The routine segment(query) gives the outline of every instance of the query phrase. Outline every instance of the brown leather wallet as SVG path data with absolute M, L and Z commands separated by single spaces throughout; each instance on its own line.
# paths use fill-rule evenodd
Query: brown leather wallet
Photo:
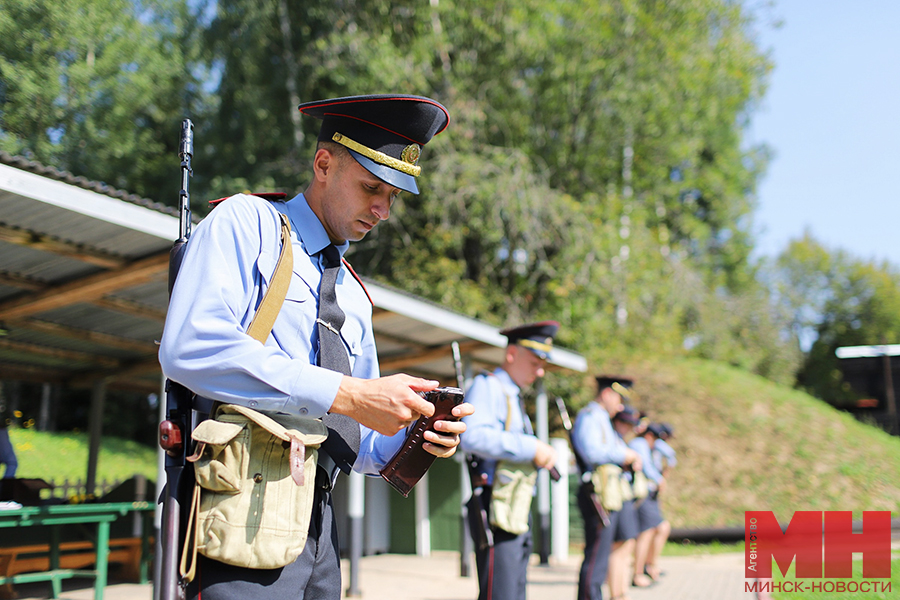
M 381 476 L 405 498 L 432 464 L 436 457 L 423 449 L 424 433 L 429 430 L 433 431 L 434 423 L 439 420 L 454 421 L 459 420 L 450 413 L 452 409 L 463 402 L 464 395 L 461 389 L 453 387 L 440 387 L 421 395 L 435 406 L 434 414 L 430 418 L 420 417 L 410 431 L 402 447 L 380 472 Z

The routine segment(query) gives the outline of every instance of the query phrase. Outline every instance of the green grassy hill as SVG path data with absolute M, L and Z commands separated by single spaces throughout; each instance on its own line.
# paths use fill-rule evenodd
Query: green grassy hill
M 86 480 L 89 447 L 88 434 L 68 432 L 59 433 L 39 432 L 32 429 L 12 428 L 9 433 L 16 452 L 19 466 L 16 476 L 22 478 L 39 478 L 55 484 L 68 480 L 72 483 Z M 98 463 L 96 479 L 98 483 L 105 480 L 109 482 L 126 480 L 136 474 L 143 474 L 150 482 L 157 480 L 157 461 L 155 449 L 130 440 L 113 437 L 108 434 L 103 437 Z
M 655 419 L 673 423 L 676 437 L 670 442 L 678 453 L 679 463 L 670 476 L 670 486 L 664 505 L 666 515 L 675 527 L 742 525 L 745 510 L 773 510 L 779 520 L 788 520 L 796 510 L 853 510 L 855 518 L 861 518 L 861 510 L 889 510 L 900 513 L 900 438 L 889 436 L 877 427 L 868 426 L 810 396 L 727 365 L 694 359 L 626 364 L 622 370 L 636 379 L 637 407 L 650 412 Z
M 693 527 L 742 525 L 745 510 L 774 510 L 779 520 L 787 520 L 796 510 L 853 510 L 858 519 L 862 510 L 900 510 L 900 439 L 868 426 L 814 398 L 727 365 L 695 359 L 683 359 L 660 362 L 632 362 L 615 369 L 636 378 L 636 406 L 675 426 L 676 436 L 671 442 L 679 457 L 679 465 L 672 473 L 664 503 L 665 514 L 675 527 Z M 87 435 L 83 433 L 44 433 L 23 429 L 10 430 L 20 461 L 19 476 L 60 481 L 86 478 Z M 98 464 L 98 480 L 126 479 L 137 472 L 156 480 L 156 454 L 153 448 L 106 435 Z

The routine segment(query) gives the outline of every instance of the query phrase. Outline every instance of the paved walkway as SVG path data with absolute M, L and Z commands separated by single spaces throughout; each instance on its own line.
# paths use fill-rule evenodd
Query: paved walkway
M 439 552 L 427 558 L 405 555 L 380 555 L 362 558 L 360 573 L 361 600 L 474 600 L 477 596 L 477 583 L 473 577 L 465 578 L 459 576 L 459 560 L 457 552 Z M 662 557 L 660 566 L 666 573 L 661 582 L 649 588 L 630 588 L 630 600 L 737 600 L 752 599 L 754 594 L 744 593 L 743 554 L 728 554 L 682 557 Z M 529 570 L 529 600 L 575 600 L 580 558 L 573 555 L 566 563 L 543 566 L 535 564 Z M 112 583 L 105 591 L 104 600 L 152 600 L 151 585 L 123 584 Z M 68 581 L 64 584 L 63 600 L 92 600 L 93 594 L 89 580 Z M 50 597 L 49 583 L 17 585 L 20 600 L 42 600 Z M 349 581 L 346 560 L 344 565 L 344 586 Z

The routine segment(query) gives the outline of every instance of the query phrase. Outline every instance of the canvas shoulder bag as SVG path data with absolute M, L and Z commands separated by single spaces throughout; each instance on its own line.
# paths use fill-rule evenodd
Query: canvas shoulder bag
M 602 507 L 608 511 L 617 511 L 621 510 L 623 504 L 622 485 L 622 475 L 623 471 L 620 466 L 612 463 L 607 463 L 596 467 L 591 474 L 591 479 L 595 493 L 600 500 Z M 601 429 L 602 439 L 603 444 L 607 444 L 607 436 L 606 431 Z

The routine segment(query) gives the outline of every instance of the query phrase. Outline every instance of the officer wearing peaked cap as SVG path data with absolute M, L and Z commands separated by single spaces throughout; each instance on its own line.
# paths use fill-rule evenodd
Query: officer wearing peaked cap
M 556 458 L 553 448 L 535 436 L 521 397 L 521 392 L 543 374 L 559 324 L 551 320 L 507 329 L 499 332 L 508 338 L 503 364 L 491 373 L 485 373 L 475 377 L 465 397 L 475 408 L 475 413 L 464 420 L 468 428 L 460 446 L 468 453 L 473 481 L 473 495 L 467 504 L 473 538 L 476 542 L 476 563 L 479 581 L 479 600 L 523 600 L 526 596 L 526 572 L 532 546 L 529 515 L 537 468 L 551 468 Z
M 447 109 L 432 99 L 405 95 L 351 96 L 301 104 L 300 113 L 322 120 L 310 181 L 306 190 L 287 201 L 242 194 L 226 198 L 193 232 L 172 294 L 159 356 L 165 376 L 212 400 L 249 407 L 275 419 L 304 417 L 323 420 L 329 434 L 318 453 L 318 466 L 304 478 L 314 488 L 307 540 L 298 558 L 280 569 L 254 569 L 201 556 L 197 573 L 187 593 L 205 600 L 288 599 L 337 599 L 341 596 L 340 560 L 331 495 L 338 468 L 376 475 L 402 445 L 406 428 L 420 416 L 433 414 L 433 406 L 416 393 L 436 388 L 438 382 L 400 374 L 380 378 L 372 325 L 372 305 L 364 288 L 342 257 L 351 241 L 358 241 L 390 214 L 391 205 L 400 190 L 418 194 L 419 156 L 424 145 L 449 124 Z M 289 223 L 293 266 L 287 295 L 265 345 L 245 333 L 273 277 L 282 247 L 282 223 Z M 452 455 L 466 426 L 461 422 L 439 421 L 434 432 L 426 433 L 425 450 L 441 458 Z M 466 403 L 453 410 L 456 417 L 471 415 L 471 406 Z
M 637 534 L 633 511 L 623 510 L 627 503 L 623 502 L 621 495 L 603 493 L 593 482 L 606 482 L 613 491 L 618 487 L 623 467 L 630 467 L 636 470 L 641 469 L 640 458 L 613 429 L 612 418 L 622 412 L 622 418 L 636 422 L 636 416 L 627 411 L 623 412 L 623 398 L 627 398 L 633 382 L 630 378 L 614 375 L 601 375 L 596 378 L 597 392 L 595 399 L 579 412 L 572 431 L 573 449 L 582 472 L 583 483 L 578 492 L 578 505 L 584 522 L 585 538 L 584 559 L 581 566 L 578 589 L 578 600 L 602 600 L 601 588 L 609 573 L 611 592 L 614 598 L 625 593 L 620 580 L 625 573 L 624 566 L 609 564 L 612 551 L 620 548 Z M 595 507 L 592 492 L 602 504 L 602 513 Z M 604 516 L 609 521 L 603 525 Z

